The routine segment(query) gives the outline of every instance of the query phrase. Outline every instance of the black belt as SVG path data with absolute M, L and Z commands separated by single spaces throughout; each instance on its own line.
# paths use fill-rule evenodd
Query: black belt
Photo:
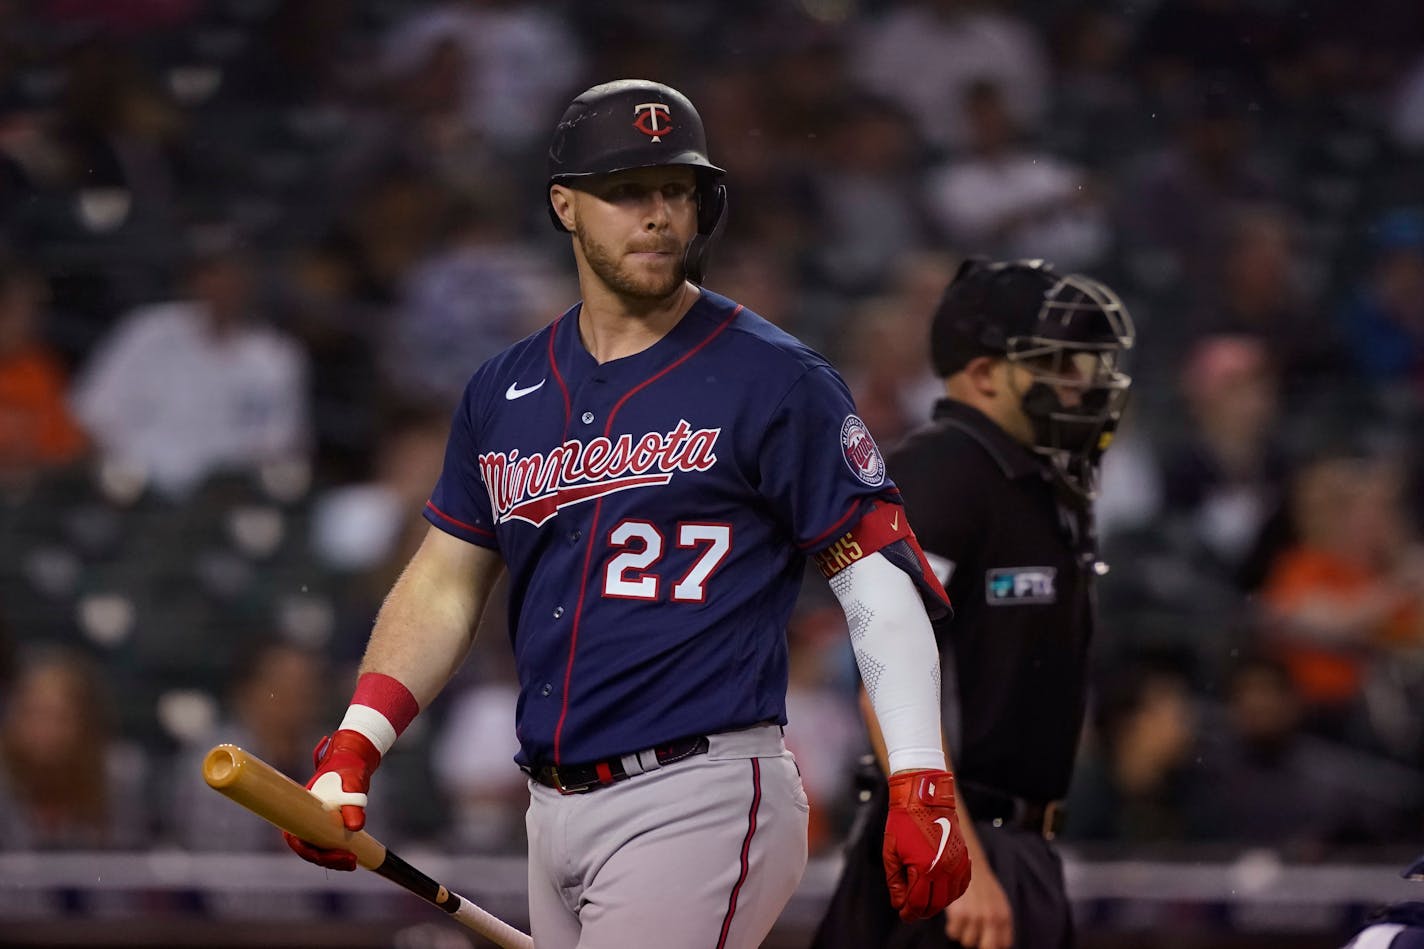
M 640 773 L 709 751 L 709 740 L 703 735 L 674 741 L 636 754 L 615 757 L 600 762 L 564 766 L 544 765 L 524 769 L 536 782 L 566 794 L 586 793 L 615 783 Z M 647 762 L 655 762 L 630 773 L 623 763 L 623 758 L 634 758 L 642 765 Z
M 988 822 L 996 827 L 1010 826 L 1029 830 L 1051 840 L 1061 831 L 1066 818 L 1066 812 L 1062 801 L 1034 802 L 981 785 L 956 779 L 956 790 L 967 806 L 972 820 Z

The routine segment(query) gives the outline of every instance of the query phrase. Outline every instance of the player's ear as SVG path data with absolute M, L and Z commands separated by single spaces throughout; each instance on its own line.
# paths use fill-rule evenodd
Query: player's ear
M 574 195 L 573 190 L 561 184 L 555 184 L 550 187 L 549 198 L 552 207 L 555 214 L 566 229 L 573 232 L 575 224 L 575 214 L 573 209 Z

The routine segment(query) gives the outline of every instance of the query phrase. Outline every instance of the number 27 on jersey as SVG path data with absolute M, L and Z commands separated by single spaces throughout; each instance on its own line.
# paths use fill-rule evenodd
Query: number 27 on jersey
M 609 532 L 609 544 L 620 551 L 609 559 L 603 575 L 602 595 L 610 598 L 655 601 L 660 599 L 666 577 L 657 567 L 668 551 L 668 541 L 658 527 L 646 520 L 624 519 Z M 730 553 L 732 544 L 732 525 L 726 523 L 680 522 L 676 525 L 673 542 L 677 548 L 696 550 L 692 565 L 672 583 L 670 599 L 674 602 L 702 603 L 706 598 L 706 584 Z

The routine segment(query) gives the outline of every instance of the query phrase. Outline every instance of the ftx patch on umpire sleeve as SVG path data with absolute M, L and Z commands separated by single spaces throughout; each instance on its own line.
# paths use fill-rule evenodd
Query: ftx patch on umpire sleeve
M 1048 566 L 995 568 L 986 572 L 986 600 L 989 605 L 1001 606 L 1010 605 L 1049 604 L 1056 602 L 1056 568 Z

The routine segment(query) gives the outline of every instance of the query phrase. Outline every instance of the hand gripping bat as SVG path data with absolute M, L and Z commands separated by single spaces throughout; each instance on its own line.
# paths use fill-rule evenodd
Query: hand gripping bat
M 344 828 L 338 811 L 326 810 L 319 798 L 254 755 L 231 744 L 219 744 L 209 751 L 203 761 L 203 776 L 210 787 L 283 830 L 321 847 L 353 851 L 360 865 L 401 886 L 450 914 L 454 919 L 505 949 L 534 949 L 531 938 L 419 871 L 364 831 L 352 833 Z

